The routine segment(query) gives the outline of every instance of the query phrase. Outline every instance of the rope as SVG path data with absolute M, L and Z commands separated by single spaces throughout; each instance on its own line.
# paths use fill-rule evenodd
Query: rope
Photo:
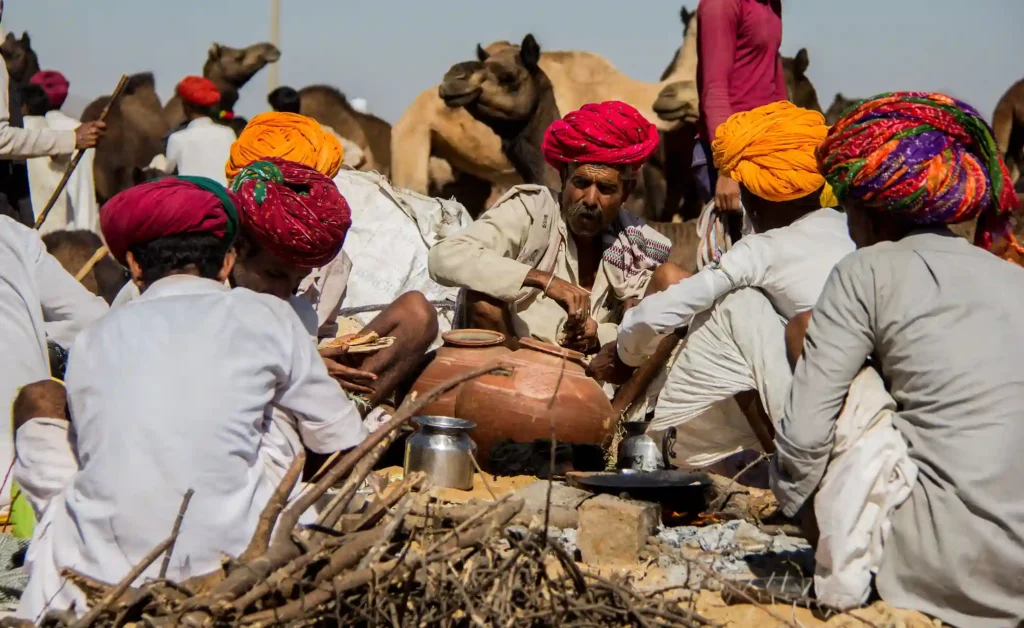
M 340 309 L 338 313 L 339 316 L 350 316 L 356 314 L 371 312 L 379 312 L 391 305 L 391 303 L 385 304 L 360 306 Z M 456 304 L 449 300 L 440 300 L 438 301 L 429 301 L 430 305 L 434 306 L 437 310 L 455 310 Z
M 107 246 L 105 245 L 100 247 L 75 275 L 75 279 L 80 282 L 84 279 L 97 263 L 103 259 L 108 254 L 109 250 Z

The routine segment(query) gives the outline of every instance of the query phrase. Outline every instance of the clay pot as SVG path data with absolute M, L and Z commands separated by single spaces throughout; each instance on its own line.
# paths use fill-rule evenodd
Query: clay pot
M 492 446 L 505 439 L 520 443 L 529 443 L 536 439 L 550 439 L 552 421 L 559 443 L 605 445 L 616 429 L 612 406 L 600 385 L 586 374 L 580 353 L 532 339 L 522 339 L 518 350 L 503 358 L 501 362 L 514 368 L 512 375 L 486 375 L 465 384 L 459 394 L 455 408 L 455 416 L 475 422 L 478 426 L 469 433 L 478 446 L 478 458 L 482 466 L 486 466 Z
M 479 367 L 511 353 L 504 344 L 505 336 L 499 332 L 477 329 L 463 329 L 446 332 L 442 336 L 444 343 L 436 352 L 435 357 L 413 384 L 411 391 L 423 395 L 441 383 L 463 372 Z M 455 417 L 454 410 L 460 386 L 446 393 L 436 401 L 427 405 L 419 413 L 425 415 Z

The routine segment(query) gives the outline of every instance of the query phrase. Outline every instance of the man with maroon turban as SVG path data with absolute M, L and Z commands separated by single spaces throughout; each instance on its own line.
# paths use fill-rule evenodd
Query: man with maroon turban
M 514 345 L 516 338 L 534 338 L 591 354 L 614 339 L 623 311 L 649 292 L 663 289 L 686 275 L 681 269 L 666 263 L 671 243 L 622 207 L 635 187 L 639 169 L 655 150 L 659 140 L 657 129 L 630 105 L 615 101 L 586 105 L 549 126 L 542 144 L 544 158 L 561 174 L 562 190 L 558 192 L 539 185 L 516 185 L 471 226 L 441 242 L 430 251 L 429 267 L 432 278 L 443 285 L 464 288 L 469 326 L 501 331 Z
M 165 164 L 155 160 L 153 166 L 164 171 L 193 176 L 204 176 L 220 182 L 224 185 L 228 183 L 224 173 L 224 164 L 229 158 L 231 147 L 237 137 L 230 127 L 217 123 L 212 117 L 221 98 L 218 88 L 209 78 L 189 75 L 176 86 L 176 93 L 181 99 L 186 121 L 185 127 L 172 133 L 168 138 Z

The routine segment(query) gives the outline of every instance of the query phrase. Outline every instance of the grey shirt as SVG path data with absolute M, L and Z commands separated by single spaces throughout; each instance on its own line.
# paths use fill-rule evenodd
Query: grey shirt
M 972 245 L 944 229 L 916 233 L 898 242 L 883 243 L 854 252 L 836 266 L 816 306 L 777 437 L 778 453 L 774 464 L 776 494 L 785 513 L 793 515 L 814 492 L 826 469 L 833 443 L 834 425 L 852 381 L 869 356 L 875 358 L 899 408 L 893 422 L 908 443 L 910 456 L 921 472 L 909 499 L 894 512 L 876 585 L 883 599 L 896 606 L 920 610 L 956 626 L 989 627 L 1016 626 L 1024 620 L 1024 385 L 1024 270 Z

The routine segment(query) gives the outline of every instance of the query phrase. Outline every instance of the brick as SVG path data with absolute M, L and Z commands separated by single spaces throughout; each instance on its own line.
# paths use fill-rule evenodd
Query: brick
M 618 564 L 636 564 L 642 549 L 660 521 L 660 506 L 653 503 L 621 499 L 610 495 L 600 495 L 583 503 L 579 510 L 578 545 L 584 562 L 595 565 Z

